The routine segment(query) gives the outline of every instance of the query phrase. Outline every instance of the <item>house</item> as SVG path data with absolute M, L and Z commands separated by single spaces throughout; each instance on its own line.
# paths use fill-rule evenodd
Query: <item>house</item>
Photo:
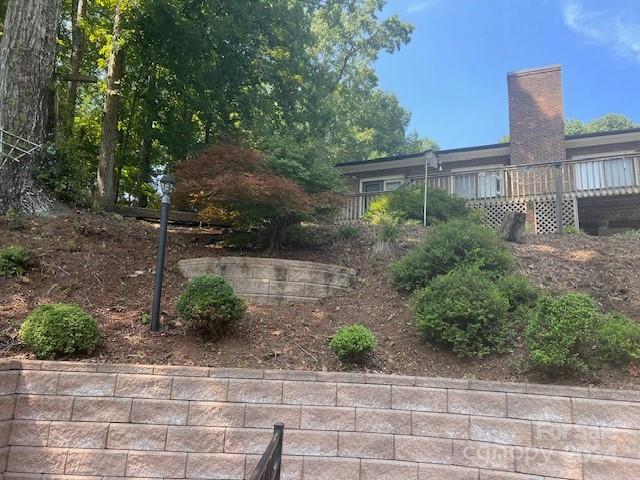
M 379 159 L 341 163 L 336 166 L 347 179 L 352 191 L 342 221 L 357 221 L 367 209 L 371 199 L 391 190 L 424 181 L 426 168 L 428 186 L 446 190 L 469 200 L 469 206 L 486 209 L 489 223 L 497 227 L 508 210 L 526 212 L 528 227 L 535 233 L 558 232 L 558 225 L 579 227 L 593 233 L 640 226 L 640 128 L 583 135 L 565 135 L 561 66 L 549 66 L 540 68 L 509 73 L 507 77 L 509 103 L 510 143 L 505 143 L 393 156 Z

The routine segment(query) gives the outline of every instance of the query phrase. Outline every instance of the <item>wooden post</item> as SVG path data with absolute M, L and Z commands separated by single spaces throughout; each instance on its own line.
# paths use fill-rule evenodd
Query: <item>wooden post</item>
M 563 228 L 563 224 L 562 220 L 563 214 L 563 201 L 564 193 L 563 178 L 562 163 L 558 162 L 556 165 L 555 184 L 555 206 L 556 226 L 558 234 L 562 234 Z

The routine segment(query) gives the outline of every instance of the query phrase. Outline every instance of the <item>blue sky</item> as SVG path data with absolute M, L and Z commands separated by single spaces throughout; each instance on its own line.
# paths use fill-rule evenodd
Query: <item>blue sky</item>
M 623 113 L 640 124 L 640 0 L 388 0 L 383 16 L 396 13 L 416 27 L 411 42 L 393 55 L 383 54 L 376 65 L 381 87 L 396 94 L 402 105 L 412 113 L 411 128 L 438 141 L 443 149 L 494 143 L 508 132 L 508 117 L 506 73 L 510 71 L 560 63 L 563 67 L 565 117 L 588 120 L 609 112 Z

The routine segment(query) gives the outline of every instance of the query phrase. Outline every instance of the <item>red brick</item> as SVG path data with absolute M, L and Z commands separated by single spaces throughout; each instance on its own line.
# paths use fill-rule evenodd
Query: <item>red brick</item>
M 225 453 L 235 453 L 262 454 L 268 445 L 273 435 L 273 430 L 263 429 L 246 429 L 228 428 L 226 431 L 224 449 Z M 289 432 L 285 432 L 285 438 L 288 437 Z
M 352 480 L 359 479 L 360 471 L 360 460 L 356 459 L 340 458 L 304 457 L 304 478 L 311 480 Z
M 279 422 L 284 423 L 286 429 L 300 429 L 300 407 L 296 406 L 265 405 L 255 404 L 248 404 L 246 407 L 244 426 L 255 428 L 268 428 Z
M 317 430 L 351 431 L 355 430 L 355 421 L 356 409 L 347 407 L 302 407 L 301 412 L 301 419 L 300 428 L 304 429 Z
M 443 389 L 434 389 L 419 387 L 412 387 L 392 386 L 392 409 L 445 412 L 447 411 L 447 392 Z
M 67 455 L 67 449 L 52 448 L 22 447 L 11 447 L 9 455 L 7 470 L 12 472 L 21 473 L 46 473 L 63 474 Z
M 0 371 L 0 395 L 12 395 L 16 393 L 19 376 L 20 372 L 16 370 L 10 370 L 6 371 Z
M 640 461 L 629 459 L 600 456 L 585 455 L 583 468 L 584 472 L 584 480 L 636 480 L 640 478 Z
M 185 477 L 187 453 L 159 452 L 129 452 L 126 470 L 126 476 L 137 477 L 154 477 L 183 478 Z
M 385 408 L 390 408 L 391 404 L 391 386 L 385 385 L 370 385 L 348 384 L 338 384 L 337 389 L 337 406 L 358 407 Z
M 468 391 L 460 390 L 448 390 L 448 409 L 449 413 L 468 414 L 482 416 L 493 416 L 504 417 L 506 414 L 506 394 L 497 392 Z
M 452 439 L 443 439 L 424 437 L 397 435 L 395 438 L 395 459 L 399 460 L 429 463 L 439 463 L 450 464 L 452 461 Z
M 600 437 L 600 431 L 599 427 L 594 427 L 553 423 L 543 423 L 535 422 L 533 425 L 533 446 L 539 448 L 578 452 L 597 453 L 602 453 L 602 443 Z
M 119 452 L 104 450 L 78 450 L 70 449 L 67 455 L 67 460 L 65 470 L 65 474 L 78 475 L 122 476 L 125 474 L 125 467 L 127 460 L 127 452 Z
M 420 436 L 430 436 L 444 438 L 448 438 L 469 439 L 469 417 L 462 415 L 445 414 L 437 413 L 412 412 L 412 434 Z
M 491 443 L 459 440 L 453 440 L 453 464 L 462 466 L 514 471 L 515 469 L 515 456 L 514 447 L 499 445 Z
M 75 399 L 73 410 L 73 421 L 114 422 L 128 422 L 130 417 L 131 403 L 131 399 L 90 397 L 81 397 Z
M 365 409 L 357 408 L 356 413 L 356 430 L 365 432 L 380 433 L 407 434 L 411 434 L 411 412 L 401 411 L 389 411 L 373 409 Z
M 223 428 L 209 427 L 195 427 L 191 426 L 187 427 L 170 426 L 167 433 L 166 450 L 170 451 L 187 452 L 204 452 L 208 453 L 217 452 L 222 452 L 224 448 L 224 441 L 225 431 Z
M 338 447 L 338 456 L 361 458 L 390 459 L 394 459 L 394 439 L 393 435 L 379 434 L 361 433 L 339 432 Z
M 15 414 L 16 404 L 16 396 L 12 395 L 8 395 L 6 396 L 0 396 L 0 421 L 9 420 L 13 419 Z
M 189 400 L 225 401 L 227 393 L 227 386 L 228 380 L 224 379 L 209 378 L 175 377 L 173 380 L 173 385 L 171 394 L 171 398 L 176 399 Z
M 52 422 L 49 431 L 48 441 L 47 445 L 51 447 L 93 448 L 105 448 L 107 435 L 108 423 L 68 422 Z
M 242 427 L 244 423 L 245 405 L 239 404 L 230 404 L 210 402 L 190 402 L 188 421 L 189 425 L 219 426 L 224 427 Z
M 73 397 L 40 396 L 36 395 L 30 395 L 26 396 L 17 396 L 15 408 L 15 419 L 56 420 L 70 420 L 72 411 Z
M 578 424 L 583 424 L 597 426 L 627 428 L 640 429 L 640 403 L 606 401 L 586 399 L 573 399 L 574 422 Z
M 24 370 L 20 372 L 16 393 L 33 394 L 55 394 L 59 377 L 59 372 L 48 372 Z
M 532 446 L 532 429 L 531 422 L 520 420 L 514 420 L 501 418 L 481 417 L 470 417 L 470 439 L 473 440 L 490 442 L 509 445 Z
M 188 456 L 186 478 L 203 478 L 207 479 L 214 478 L 227 479 L 231 480 L 244 478 L 245 456 L 232 454 L 213 454 L 191 453 Z
M 118 377 L 115 395 L 121 397 L 149 398 L 156 399 L 169 399 L 171 392 L 172 378 L 158 375 L 133 375 L 119 374 Z
M 49 432 L 50 422 L 46 421 L 22 420 L 13 420 L 9 440 L 9 445 L 22 446 L 46 446 Z
M 185 401 L 159 400 L 134 399 L 131 411 L 131 423 L 159 424 L 176 425 L 186 425 L 189 403 Z
M 336 404 L 336 393 L 337 389 L 335 384 L 330 383 L 298 382 L 285 381 L 283 387 L 283 403 L 287 404 L 304 405 L 331 406 Z
M 61 373 L 58 383 L 57 392 L 60 395 L 91 396 L 113 396 L 115 390 L 116 374 L 100 373 L 75 373 Z
M 419 480 L 478 480 L 478 470 L 474 468 L 461 467 L 448 465 L 426 464 L 419 464 Z
M 338 436 L 337 432 L 331 432 L 296 430 L 285 431 L 283 446 L 283 453 L 290 455 L 337 456 L 337 440 Z
M 511 394 L 507 394 L 508 416 L 512 418 L 517 418 L 550 422 L 560 422 L 571 423 L 572 419 L 571 408 L 571 399 L 564 397 L 552 397 L 548 396 L 524 394 Z
M 601 450 L 593 453 L 602 453 L 613 456 L 621 456 L 635 458 L 640 458 L 640 431 L 636 430 L 600 428 L 601 436 L 602 440 L 601 445 Z
M 418 465 L 414 464 L 394 461 L 368 460 L 361 461 L 361 471 L 360 480 L 418 480 Z
M 227 401 L 232 402 L 255 403 L 281 403 L 282 399 L 282 393 L 283 381 L 257 380 L 235 379 L 229 379 Z
M 167 427 L 158 425 L 111 424 L 109 428 L 107 447 L 111 449 L 136 450 L 164 450 L 167 434 Z
M 582 480 L 582 454 L 521 447 L 516 447 L 516 471 L 524 473 L 569 479 Z

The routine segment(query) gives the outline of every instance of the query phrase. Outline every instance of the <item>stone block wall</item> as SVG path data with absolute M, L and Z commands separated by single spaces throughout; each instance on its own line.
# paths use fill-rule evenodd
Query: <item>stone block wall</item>
M 96 480 L 103 478 L 246 479 L 271 439 L 274 422 L 285 422 L 283 480 L 634 480 L 640 478 L 640 391 L 604 390 L 574 387 L 358 373 L 345 373 L 26 361 L 3 362 L 0 374 L 3 454 L 0 469 L 7 480 L 45 479 Z
M 247 257 L 212 257 L 181 260 L 178 264 L 183 275 L 190 279 L 205 274 L 212 274 L 222 276 L 231 284 L 235 291 L 249 302 L 259 304 L 285 304 L 314 302 L 321 298 L 335 294 L 347 288 L 356 275 L 356 270 L 329 264 L 282 259 Z

